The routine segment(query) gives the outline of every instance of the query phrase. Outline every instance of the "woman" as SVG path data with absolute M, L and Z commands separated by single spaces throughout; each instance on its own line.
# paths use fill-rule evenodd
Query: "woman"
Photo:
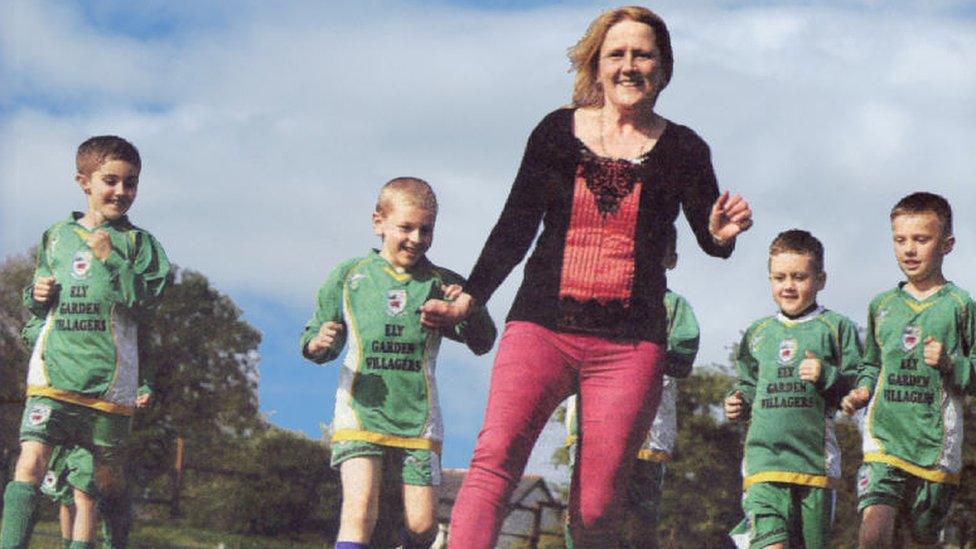
M 669 121 L 654 112 L 655 100 L 671 78 L 673 62 L 669 34 L 663 20 L 646 8 L 626 7 L 601 14 L 569 55 L 577 74 L 572 107 L 558 110 L 545 117 L 530 136 L 522 164 L 500 218 L 487 241 L 462 296 L 452 305 L 424 309 L 430 325 L 454 322 L 487 300 L 529 249 L 541 221 L 545 225 L 524 271 L 524 280 L 513 304 L 494 366 L 485 420 L 468 474 L 452 513 L 450 545 L 464 549 L 494 546 L 507 503 L 541 429 L 560 401 L 579 391 L 582 438 L 571 490 L 570 525 L 576 542 L 582 546 L 613 544 L 615 503 L 629 475 L 641 439 L 653 420 L 661 391 L 666 317 L 663 300 L 666 283 L 661 257 L 667 243 L 663 236 L 682 208 L 702 249 L 712 256 L 729 257 L 737 235 L 751 226 L 751 211 L 745 199 L 719 194 L 706 143 L 688 128 Z

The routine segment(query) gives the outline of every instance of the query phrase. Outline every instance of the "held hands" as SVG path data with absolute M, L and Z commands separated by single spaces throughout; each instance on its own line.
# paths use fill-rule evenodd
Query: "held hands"
M 46 304 L 52 301 L 56 297 L 58 290 L 57 280 L 52 276 L 48 276 L 44 277 L 40 277 L 34 282 L 33 291 L 33 300 L 42 304 Z
M 724 409 L 726 418 L 733 421 L 741 419 L 744 417 L 745 409 L 746 405 L 744 400 L 742 391 L 737 391 L 725 399 L 724 404 Z
M 862 408 L 868 404 L 871 395 L 869 390 L 864 387 L 859 387 L 852 390 L 842 399 L 841 408 L 846 415 L 853 416 L 856 410 Z
M 101 229 L 99 229 L 92 232 L 86 239 L 88 245 L 92 250 L 95 256 L 101 261 L 106 261 L 112 250 L 112 244 L 111 239 L 108 233 Z
M 453 301 L 457 299 L 462 294 L 463 290 L 462 286 L 455 284 L 449 285 L 442 285 L 441 287 L 445 301 Z
M 952 364 L 947 355 L 943 343 L 936 340 L 932 335 L 925 337 L 923 356 L 925 364 L 944 372 L 951 372 Z
M 430 299 L 420 308 L 421 316 L 421 324 L 427 329 L 442 329 L 451 328 L 471 314 L 474 306 L 473 299 L 469 294 L 458 291 L 459 295 L 450 302 L 439 299 Z M 448 291 L 453 291 L 453 285 L 445 288 L 445 298 L 449 298 Z
M 801 380 L 807 381 L 815 384 L 820 378 L 822 371 L 822 363 L 811 351 L 807 350 L 805 358 L 799 365 L 799 372 Z
M 730 196 L 729 191 L 725 191 L 716 201 L 713 206 L 709 218 L 709 231 L 714 239 L 720 244 L 728 243 L 741 233 L 749 229 L 753 225 L 752 211 L 747 201 L 739 195 Z
M 310 354 L 316 355 L 328 350 L 331 350 L 337 339 L 339 334 L 344 330 L 344 323 L 336 321 L 327 321 L 321 325 L 317 335 L 309 342 L 307 347 Z

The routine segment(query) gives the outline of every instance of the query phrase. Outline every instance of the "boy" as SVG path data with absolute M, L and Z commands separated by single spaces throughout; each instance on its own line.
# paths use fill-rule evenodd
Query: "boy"
M 437 317 L 448 305 L 443 299 L 457 296 L 462 277 L 433 265 L 424 255 L 432 243 L 437 207 L 435 194 L 427 183 L 414 177 L 399 177 L 383 185 L 373 216 L 374 231 L 383 241 L 380 249 L 337 266 L 319 292 L 317 310 L 306 326 L 300 343 L 304 356 L 319 364 L 336 359 L 348 338 L 350 346 L 340 372 L 333 429 L 332 465 L 340 469 L 343 499 L 336 549 L 367 548 L 377 517 L 379 489 L 384 471 L 399 477 L 402 486 L 407 533 L 404 547 L 428 547 L 436 534 L 436 487 L 440 481 L 439 455 L 443 432 L 434 375 L 441 335 L 464 342 L 478 355 L 488 352 L 494 343 L 495 328 L 485 309 L 455 328 L 444 325 Z
M 95 500 L 88 495 L 94 493 L 92 456 L 88 450 L 77 446 L 70 448 L 58 446 L 53 449 L 47 471 L 40 487 L 40 492 L 49 497 L 59 506 L 59 518 L 63 547 L 70 548 L 73 536 L 73 529 L 76 517 L 80 513 L 84 522 L 87 516 L 95 513 Z M 22 331 L 22 338 L 27 348 L 33 348 L 45 323 L 45 319 L 31 315 Z M 76 504 L 74 493 L 76 489 L 84 494 Z
M 653 424 L 643 445 L 639 451 L 627 492 L 627 501 L 630 515 L 623 526 L 633 531 L 627 532 L 626 539 L 641 540 L 641 547 L 657 547 L 657 531 L 661 494 L 666 468 L 665 464 L 670 461 L 677 433 L 677 379 L 687 377 L 691 372 L 694 360 L 698 352 L 700 331 L 698 323 L 690 304 L 680 295 L 668 289 L 664 297 L 668 322 L 667 335 L 667 351 L 661 398 Z M 578 436 L 577 396 L 568 398 L 565 418 L 571 468 L 575 463 L 575 446 Z M 678 258 L 675 248 L 675 228 L 671 225 L 669 245 L 664 255 L 663 264 L 668 271 L 674 269 Z M 565 530 L 566 547 L 574 547 L 567 523 Z
M 865 361 L 855 389 L 843 400 L 846 413 L 868 405 L 862 428 L 864 462 L 858 474 L 859 511 L 863 514 L 859 537 L 861 547 L 892 547 L 895 521 L 908 526 L 915 541 L 924 544 L 936 543 L 959 484 L 962 455 L 964 394 L 976 391 L 973 350 L 975 305 L 969 294 L 945 279 L 941 264 L 954 245 L 951 207 L 943 197 L 923 191 L 903 197 L 890 212 L 895 257 L 907 280 L 874 298 L 869 307 Z
M 729 420 L 751 419 L 745 442 L 743 466 L 745 498 L 743 502 L 751 548 L 772 547 L 828 547 L 833 506 L 833 491 L 840 478 L 840 455 L 832 421 L 841 398 L 852 385 L 861 357 L 860 344 L 854 322 L 817 304 L 817 294 L 825 285 L 822 244 L 808 232 L 794 229 L 780 233 L 770 245 L 768 267 L 773 297 L 780 309 L 777 315 L 758 320 L 747 329 L 735 355 L 740 378 L 723 405 Z
M 27 401 L 20 431 L 21 451 L 13 480 L 5 487 L 1 543 L 2 549 L 27 547 L 40 484 L 54 446 L 81 446 L 93 453 L 94 475 L 103 517 L 112 527 L 127 528 L 128 506 L 124 499 L 122 468 L 133 413 L 138 401 L 148 401 L 148 396 L 136 397 L 140 377 L 137 355 L 137 316 L 146 305 L 159 298 L 167 283 L 170 267 L 163 249 L 149 233 L 132 225 L 125 216 L 136 197 L 141 166 L 140 154 L 132 144 L 116 136 L 99 136 L 88 139 L 78 147 L 76 180 L 86 196 L 88 209 L 53 225 L 44 233 L 39 250 L 33 284 L 24 290 L 24 301 L 31 313 L 45 319 L 29 362 Z M 94 519 L 77 517 L 71 547 L 91 547 L 94 536 Z
M 53 450 L 48 470 L 40 487 L 40 491 L 59 505 L 59 519 L 63 545 L 66 549 L 71 547 L 74 525 L 79 513 L 83 518 L 86 514 L 95 513 L 94 498 L 88 497 L 76 501 L 74 495 L 77 489 L 87 494 L 92 493 L 93 471 L 92 457 L 90 452 L 81 447 L 67 448 L 59 446 Z M 111 545 L 106 541 L 106 547 Z
M 62 537 L 63 547 L 70 548 L 74 533 L 74 526 L 77 521 L 83 524 L 90 520 L 97 522 L 96 510 L 93 458 L 91 452 L 83 447 L 77 446 L 72 447 L 56 446 L 52 452 L 48 468 L 40 487 L 40 492 L 49 497 L 59 506 L 59 520 Z M 118 521 L 112 526 L 123 526 L 124 528 L 112 527 L 103 521 L 103 548 L 127 547 L 128 529 L 128 521 Z M 22 332 L 23 340 L 28 348 L 33 348 L 44 324 L 44 319 L 31 315 Z M 147 408 L 152 391 L 147 368 L 139 368 L 143 379 L 138 393 L 137 408 Z M 122 510 L 127 515 L 132 510 L 129 500 L 122 500 L 131 507 L 128 511 Z

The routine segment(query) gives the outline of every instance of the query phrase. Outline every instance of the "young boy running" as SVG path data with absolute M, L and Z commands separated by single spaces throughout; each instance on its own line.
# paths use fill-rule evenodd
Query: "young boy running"
M 95 464 L 94 483 L 101 497 L 103 518 L 118 527 L 127 528 L 128 505 L 121 496 L 124 492 L 123 468 L 132 415 L 136 407 L 139 378 L 136 318 L 145 305 L 159 298 L 168 281 L 170 266 L 163 249 L 149 233 L 132 225 L 125 215 L 136 198 L 142 159 L 133 145 L 117 136 L 99 136 L 86 141 L 78 148 L 76 180 L 86 196 L 88 209 L 53 225 L 44 233 L 39 250 L 33 284 L 24 291 L 24 303 L 35 316 L 45 319 L 34 347 L 28 370 L 27 402 L 20 430 L 21 450 L 13 479 L 5 489 L 0 547 L 4 549 L 27 547 L 40 484 L 54 446 L 81 446 L 92 452 Z M 76 517 L 72 547 L 92 547 L 95 526 L 92 518 Z
M 443 431 L 434 373 L 441 335 L 463 342 L 478 355 L 488 352 L 495 340 L 495 326 L 484 309 L 456 327 L 447 327 L 438 319 L 448 305 L 444 300 L 457 296 L 464 279 L 452 272 L 435 266 L 424 255 L 431 245 L 437 211 L 436 197 L 426 181 L 403 176 L 386 183 L 380 193 L 373 218 L 374 232 L 382 238 L 381 249 L 339 265 L 320 289 L 315 314 L 306 326 L 301 341 L 303 355 L 319 364 L 336 359 L 348 340 L 350 347 L 340 371 L 333 427 L 332 465 L 340 470 L 343 498 L 336 549 L 366 548 L 376 522 L 381 479 L 384 473 L 396 475 L 402 485 L 407 534 L 404 547 L 428 547 L 436 535 L 436 487 L 440 482 L 440 453 Z
M 76 446 L 71 448 L 56 446 L 52 452 L 47 471 L 40 486 L 40 492 L 49 497 L 59 506 L 59 521 L 63 547 L 69 549 L 71 545 L 75 520 L 79 513 L 84 517 L 95 512 L 95 500 L 90 497 L 83 497 L 76 503 L 73 491 L 77 489 L 87 494 L 94 494 L 93 472 L 94 468 L 91 453 L 86 449 Z M 33 348 L 46 320 L 32 314 L 22 331 L 22 338 L 27 348 Z
M 91 452 L 82 446 L 66 447 L 57 445 L 52 452 L 47 471 L 40 486 L 40 492 L 49 497 L 59 506 L 59 524 L 64 548 L 69 549 L 73 540 L 75 523 L 85 524 L 89 521 L 97 522 L 97 505 L 95 497 L 96 491 L 94 480 L 94 464 Z M 122 548 L 127 547 L 128 535 L 128 520 L 117 521 L 111 525 L 103 521 L 103 549 Z M 44 325 L 44 319 L 31 315 L 22 332 L 22 338 L 28 348 L 33 348 Z M 138 391 L 137 408 L 143 408 L 149 405 L 152 391 L 148 368 L 140 368 L 140 374 L 143 379 Z M 126 498 L 121 501 L 130 506 L 129 510 L 121 509 L 119 513 L 127 518 L 131 511 L 131 502 Z
M 88 494 L 93 493 L 93 464 L 91 452 L 79 447 L 67 448 L 59 446 L 54 448 L 47 472 L 40 487 L 40 492 L 49 497 L 59 506 L 59 518 L 63 547 L 67 549 L 72 546 L 74 525 L 77 515 L 95 514 L 94 498 L 87 498 L 76 502 L 74 495 L 76 489 Z M 105 546 L 111 546 L 107 541 Z
M 859 470 L 857 484 L 862 521 L 859 535 L 860 547 L 893 547 L 895 522 L 907 526 L 915 541 L 922 544 L 936 543 L 958 487 L 962 462 L 963 410 L 965 393 L 976 393 L 976 373 L 973 354 L 975 305 L 970 295 L 944 278 L 941 264 L 954 245 L 951 207 L 943 197 L 922 191 L 902 198 L 890 213 L 895 257 L 907 280 L 875 297 L 869 307 L 865 361 L 855 389 L 843 400 L 846 413 L 868 405 L 862 427 L 864 463 Z
M 728 420 L 751 419 L 744 446 L 744 505 L 750 547 L 804 547 L 808 549 L 828 547 L 834 497 L 833 493 L 840 476 L 840 455 L 832 419 L 843 396 L 852 385 L 861 359 L 860 344 L 854 322 L 817 304 L 817 294 L 825 285 L 822 244 L 808 232 L 794 229 L 779 234 L 770 245 L 768 267 L 773 297 L 780 309 L 776 315 L 758 320 L 747 329 L 735 355 L 739 379 L 723 406 Z
M 665 294 L 664 299 L 667 318 L 667 352 L 661 399 L 651 428 L 639 452 L 627 491 L 628 518 L 624 523 L 624 528 L 633 530 L 625 537 L 632 540 L 641 540 L 641 547 L 653 548 L 658 546 L 657 537 L 660 502 L 667 462 L 671 459 L 677 432 L 677 379 L 686 377 L 690 374 L 699 346 L 700 328 L 691 306 L 685 298 L 669 289 Z M 568 398 L 565 422 L 568 436 L 566 443 L 570 451 L 570 464 L 575 475 L 575 456 L 578 431 L 577 396 Z M 675 268 L 678 258 L 675 249 L 675 230 L 672 224 L 670 246 L 664 254 L 663 263 L 666 269 L 671 270 Z M 566 547 L 574 546 L 567 523 L 565 530 Z

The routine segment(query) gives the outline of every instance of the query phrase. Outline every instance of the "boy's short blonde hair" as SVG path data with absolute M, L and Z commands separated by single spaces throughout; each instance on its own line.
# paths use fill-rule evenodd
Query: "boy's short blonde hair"
M 100 168 L 102 164 L 109 160 L 119 160 L 127 162 L 141 170 L 141 157 L 136 147 L 124 138 L 112 135 L 103 135 L 89 138 L 78 147 L 76 155 L 76 169 L 78 174 L 88 176 Z
M 375 212 L 384 217 L 392 209 L 394 197 L 398 196 L 413 206 L 436 214 L 438 209 L 436 196 L 430 185 L 422 179 L 408 176 L 394 178 L 387 182 L 381 189 L 377 200 Z
M 824 273 L 824 249 L 822 243 L 808 231 L 797 229 L 792 229 L 779 233 L 770 244 L 769 251 L 769 257 L 783 253 L 793 253 L 807 255 L 813 259 L 813 266 L 816 273 Z
M 940 221 L 943 231 L 943 238 L 953 234 L 952 221 L 952 211 L 949 202 L 943 197 L 937 194 L 926 192 L 916 192 L 902 198 L 892 209 L 890 213 L 891 222 L 898 216 L 926 213 L 934 213 Z

